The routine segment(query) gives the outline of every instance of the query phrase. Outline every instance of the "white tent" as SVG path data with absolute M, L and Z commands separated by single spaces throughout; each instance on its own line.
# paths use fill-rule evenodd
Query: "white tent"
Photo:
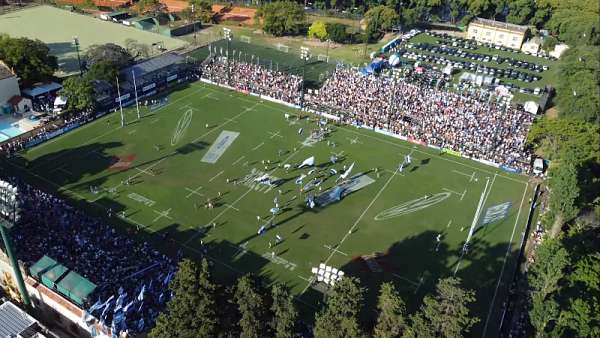
M 526 101 L 524 105 L 524 110 L 532 114 L 537 114 L 539 110 L 539 105 L 533 101 Z

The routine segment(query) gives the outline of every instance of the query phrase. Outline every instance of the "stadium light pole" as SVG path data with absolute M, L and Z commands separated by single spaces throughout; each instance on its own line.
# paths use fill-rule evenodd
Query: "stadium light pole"
M 231 81 L 230 76 L 231 78 L 230 65 L 230 42 L 232 39 L 231 29 L 224 27 L 223 30 L 224 36 L 227 41 L 227 77 L 228 85 L 231 85 Z
M 302 71 L 301 95 L 300 106 L 301 110 L 303 110 L 304 106 L 304 90 L 305 74 L 305 70 L 307 62 L 310 58 L 310 53 L 308 48 L 306 47 L 301 47 L 301 52 L 300 57 L 303 62 Z
M 78 36 L 74 36 L 73 39 L 73 44 L 76 48 L 77 55 L 78 59 L 78 62 L 80 74 L 81 77 L 83 75 L 82 68 L 81 60 L 80 57 L 80 53 L 79 48 L 80 44 Z
M 9 257 L 14 272 L 15 278 L 25 306 L 30 307 L 31 303 L 25 285 L 18 263 L 17 259 L 10 240 L 9 229 L 13 227 L 20 217 L 19 213 L 20 211 L 18 199 L 18 191 L 17 187 L 5 181 L 0 180 L 0 230 L 6 251 L 6 253 Z

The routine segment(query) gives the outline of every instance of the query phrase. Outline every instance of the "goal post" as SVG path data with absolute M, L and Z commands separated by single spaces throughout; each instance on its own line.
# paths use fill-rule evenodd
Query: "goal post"
M 242 35 L 241 37 L 240 35 L 240 41 L 246 43 L 251 43 L 251 37 L 246 35 Z

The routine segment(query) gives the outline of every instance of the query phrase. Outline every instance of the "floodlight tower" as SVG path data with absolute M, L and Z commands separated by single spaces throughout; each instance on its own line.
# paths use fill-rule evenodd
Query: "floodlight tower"
M 308 48 L 306 47 L 301 47 L 300 57 L 303 62 L 302 71 L 301 95 L 300 106 L 301 110 L 303 110 L 304 106 L 304 92 L 305 72 L 306 65 L 310 57 L 310 52 Z
M 9 235 L 9 229 L 13 227 L 20 217 L 20 211 L 18 198 L 18 191 L 17 187 L 5 181 L 0 180 L 0 232 L 6 249 L 6 253 L 9 257 L 23 302 L 28 308 L 31 304 L 30 299 L 26 289 L 16 256 L 13 250 Z
M 231 85 L 231 81 L 230 62 L 230 43 L 232 39 L 232 34 L 230 29 L 225 27 L 223 29 L 224 36 L 227 41 L 227 77 L 228 85 Z
M 83 74 L 79 48 L 80 44 L 78 36 L 74 36 L 73 39 L 73 45 L 75 46 L 77 54 L 78 60 L 79 69 L 80 73 L 80 77 Z

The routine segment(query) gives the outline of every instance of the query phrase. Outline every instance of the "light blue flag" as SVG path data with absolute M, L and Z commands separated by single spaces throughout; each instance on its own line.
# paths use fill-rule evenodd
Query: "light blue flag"
M 140 332 L 142 332 L 144 328 L 144 320 L 142 317 L 138 322 L 137 326 L 137 330 Z
M 137 298 L 138 301 L 143 301 L 144 297 L 144 295 L 146 288 L 145 283 L 142 287 L 142 288 Z
M 174 274 L 174 271 L 171 271 L 166 277 L 163 282 L 163 285 L 168 285 L 172 278 Z
M 127 313 L 133 304 L 134 304 L 135 300 L 132 300 L 132 301 L 125 305 L 124 309 L 123 307 L 123 312 L 126 313 Z
M 90 314 L 97 309 L 99 309 L 103 303 L 102 304 L 100 297 L 97 302 L 92 305 L 88 310 L 88 311 Z

